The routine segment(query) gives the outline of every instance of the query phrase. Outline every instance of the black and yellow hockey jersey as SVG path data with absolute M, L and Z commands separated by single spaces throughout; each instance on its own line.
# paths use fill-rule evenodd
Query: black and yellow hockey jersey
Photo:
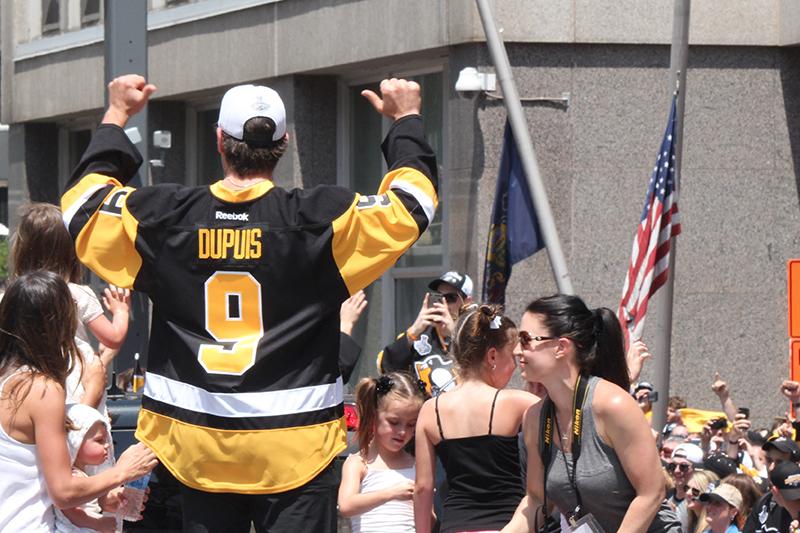
M 209 492 L 279 493 L 301 486 L 321 472 L 345 446 L 341 379 L 337 362 L 339 343 L 339 309 L 342 301 L 380 276 L 411 246 L 433 218 L 437 204 L 436 158 L 424 138 L 421 117 L 412 115 L 394 123 L 382 146 L 389 168 L 375 196 L 363 196 L 340 187 L 322 186 L 307 190 L 283 190 L 268 180 L 243 190 L 230 190 L 221 181 L 205 187 L 161 185 L 135 189 L 125 186 L 142 161 L 120 127 L 100 125 L 61 199 L 63 214 L 81 260 L 106 281 L 147 293 L 154 305 L 144 395 L 136 436 L 154 450 L 163 464 L 185 485 Z

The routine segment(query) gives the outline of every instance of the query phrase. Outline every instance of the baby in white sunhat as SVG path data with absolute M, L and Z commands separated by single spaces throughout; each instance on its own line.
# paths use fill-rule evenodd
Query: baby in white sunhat
M 87 467 L 105 464 L 111 452 L 111 434 L 108 419 L 95 409 L 84 404 L 71 404 L 67 406 L 68 432 L 67 436 L 70 458 L 73 465 L 72 475 L 78 477 L 87 477 Z M 56 509 L 55 531 L 61 533 L 106 532 L 111 533 L 117 530 L 117 519 L 113 516 L 104 516 L 98 500 L 96 499 L 78 507 L 67 509 Z

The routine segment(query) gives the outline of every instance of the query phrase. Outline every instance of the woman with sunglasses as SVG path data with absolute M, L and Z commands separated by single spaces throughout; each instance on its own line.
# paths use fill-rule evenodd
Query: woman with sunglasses
M 590 310 L 579 297 L 566 295 L 556 295 L 531 302 L 522 317 L 516 354 L 519 358 L 524 380 L 542 383 L 547 392 L 547 399 L 533 406 L 526 415 L 524 432 L 528 451 L 527 498 L 507 531 L 534 531 L 545 519 L 542 509 L 554 503 L 570 527 L 587 521 L 597 523 L 604 531 L 645 532 L 680 532 L 680 525 L 674 513 L 664 501 L 664 483 L 656 445 L 649 426 L 641 410 L 629 393 L 629 379 L 620 325 L 614 313 L 606 308 Z
M 439 532 L 444 533 L 499 531 L 511 518 L 525 493 L 520 464 L 518 434 L 526 410 L 538 400 L 536 396 L 520 390 L 504 390 L 516 369 L 514 350 L 517 343 L 517 328 L 511 320 L 501 314 L 498 306 L 476 305 L 462 315 L 456 324 L 452 352 L 458 367 L 459 382 L 455 388 L 427 401 L 420 411 L 416 428 L 416 485 L 413 493 L 416 533 L 431 533 L 435 461 L 441 459 L 449 489 L 444 499 Z
M 699 499 L 699 495 L 712 491 L 719 483 L 719 477 L 711 471 L 699 470 L 694 472 L 687 482 L 683 489 L 685 493 L 685 499 L 689 513 L 689 527 L 685 529 L 686 533 L 702 533 L 707 528 L 706 513 L 706 507 Z

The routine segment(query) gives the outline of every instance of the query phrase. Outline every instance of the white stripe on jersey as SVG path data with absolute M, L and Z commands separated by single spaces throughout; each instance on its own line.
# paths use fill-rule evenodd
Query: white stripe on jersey
M 95 192 L 108 186 L 110 183 L 103 183 L 91 187 L 84 192 L 67 210 L 62 213 L 62 218 L 66 227 L 69 228 L 72 219 L 77 212 Z
M 339 405 L 343 400 L 343 383 L 340 376 L 334 384 L 311 386 L 275 391 L 240 393 L 213 393 L 192 385 L 173 380 L 147 371 L 145 381 L 144 395 L 158 401 L 184 409 L 223 417 L 236 418 L 288 415 L 319 410 Z
M 428 224 L 431 224 L 435 215 L 436 207 L 433 200 L 421 189 L 412 183 L 398 179 L 391 182 L 390 189 L 394 189 L 401 190 L 413 196 L 422 208 L 428 220 Z

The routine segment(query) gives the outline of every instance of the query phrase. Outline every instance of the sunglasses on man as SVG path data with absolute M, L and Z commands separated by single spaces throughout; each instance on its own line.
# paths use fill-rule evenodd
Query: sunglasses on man
M 687 463 L 670 463 L 665 467 L 669 472 L 673 472 L 677 469 L 684 473 L 689 471 L 691 465 Z

